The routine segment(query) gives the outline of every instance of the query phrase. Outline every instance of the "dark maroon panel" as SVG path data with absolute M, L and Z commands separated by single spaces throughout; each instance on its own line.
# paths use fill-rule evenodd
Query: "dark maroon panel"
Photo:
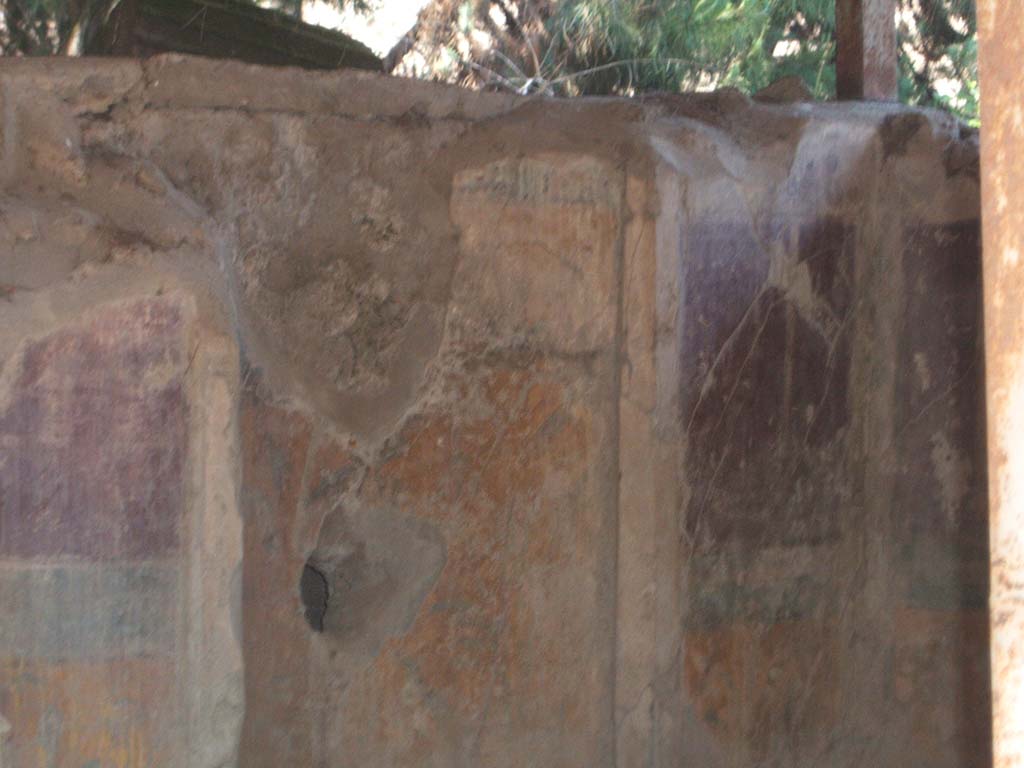
M 182 313 L 172 300 L 155 298 L 104 309 L 85 320 L 28 345 L 21 356 L 12 389 L 0 415 L 0 554 L 19 557 L 74 555 L 97 559 L 162 556 L 177 545 L 183 498 L 183 473 L 186 445 L 186 404 L 183 390 Z
M 807 265 L 815 295 L 825 303 L 837 321 L 842 321 L 850 310 L 853 292 L 854 229 L 837 218 L 824 217 L 804 224 L 798 229 L 798 260 Z
M 695 405 L 701 389 L 701 384 L 712 371 L 717 356 L 734 332 L 740 328 L 768 275 L 769 258 L 745 221 L 702 221 L 695 222 L 687 237 L 686 273 L 682 282 L 685 290 L 682 323 L 681 353 L 683 357 L 682 407 L 687 414 Z
M 978 221 L 960 224 L 916 228 L 906 233 L 903 264 L 906 297 L 897 380 L 894 446 L 902 458 L 895 499 L 903 513 L 900 521 L 910 534 L 949 535 L 957 548 L 987 574 L 987 510 L 985 466 L 984 401 L 982 366 L 980 234 Z M 984 594 L 974 596 L 973 602 L 984 606 Z
M 826 219 L 798 224 L 776 223 L 776 242 L 796 249 L 795 262 L 807 269 L 813 295 L 798 301 L 781 288 L 764 284 L 757 274 L 766 272 L 767 256 L 741 236 L 723 237 L 723 228 L 698 228 L 691 237 L 693 264 L 686 267 L 682 369 L 700 371 L 685 381 L 682 397 L 693 491 L 687 513 L 688 532 L 704 545 L 737 540 L 760 546 L 775 544 L 813 544 L 836 536 L 835 512 L 842 483 L 836 475 L 842 467 L 829 452 L 839 450 L 838 439 L 848 420 L 849 346 L 853 229 L 837 221 Z M 724 264 L 733 264 L 731 275 L 718 274 Z
M 985 416 L 981 308 L 981 240 L 978 220 L 946 225 L 921 224 L 904 232 L 902 268 L 905 301 L 901 326 L 895 330 L 900 341 L 894 398 L 893 451 L 887 460 L 894 474 L 892 539 L 897 554 L 894 583 L 903 586 L 894 596 L 929 634 L 903 632 L 896 640 L 898 667 L 909 682 L 906 706 L 918 721 L 942 721 L 949 734 L 944 745 L 964 765 L 991 765 L 991 717 L 987 607 L 989 574 Z M 948 691 L 949 702 L 934 698 L 934 690 Z

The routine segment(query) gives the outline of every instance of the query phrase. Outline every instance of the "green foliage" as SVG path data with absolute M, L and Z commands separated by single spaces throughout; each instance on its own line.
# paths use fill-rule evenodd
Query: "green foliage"
M 731 86 L 751 93 L 784 76 L 799 76 L 816 97 L 826 99 L 835 96 L 835 0 L 553 0 L 546 5 L 520 0 L 514 14 L 522 34 L 498 38 L 494 59 L 485 62 L 496 83 L 521 90 L 539 90 L 566 95 L 692 90 Z M 978 111 L 977 55 L 973 0 L 899 0 L 900 92 L 904 102 L 947 109 L 976 124 Z M 480 19 L 492 3 L 465 3 Z M 467 30 L 473 22 L 464 9 L 460 25 Z M 507 9 L 508 0 L 493 4 Z
M 900 81 L 900 99 L 906 103 L 947 109 L 973 126 L 978 126 L 979 108 L 978 57 L 974 0 L 918 0 L 914 4 L 905 3 L 913 13 L 902 13 L 898 29 Z
M 45 55 L 57 52 L 61 35 L 69 25 L 70 10 L 65 0 L 3 0 L 0 6 L 3 12 L 3 24 L 0 33 L 0 46 L 4 54 L 37 55 Z
M 834 54 L 831 33 L 834 25 L 832 3 L 827 0 L 591 0 L 569 0 L 559 4 L 546 27 L 552 43 L 547 64 L 559 63 L 580 75 L 573 77 L 570 89 L 582 93 L 635 92 L 733 86 L 747 91 L 756 90 L 784 75 L 800 75 L 817 95 L 827 96 L 835 85 L 829 64 Z M 786 57 L 773 55 L 780 43 L 791 51 Z
M 66 54 L 73 37 L 81 41 L 83 35 L 96 32 L 109 13 L 122 0 L 0 0 L 0 16 L 3 22 L 0 26 L 0 55 L 32 56 Z

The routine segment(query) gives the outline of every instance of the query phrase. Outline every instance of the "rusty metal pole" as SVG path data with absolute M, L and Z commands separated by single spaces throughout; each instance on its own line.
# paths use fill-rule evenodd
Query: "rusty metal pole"
M 837 0 L 835 9 L 837 48 L 836 71 L 837 97 L 842 100 L 897 100 L 898 94 L 895 0 Z
M 1024 120 L 1021 115 L 1024 86 L 1020 68 L 1024 55 L 1024 4 L 1018 0 L 978 0 L 982 106 L 981 153 L 984 246 L 983 250 L 991 568 L 990 599 L 994 768 L 1024 768 Z

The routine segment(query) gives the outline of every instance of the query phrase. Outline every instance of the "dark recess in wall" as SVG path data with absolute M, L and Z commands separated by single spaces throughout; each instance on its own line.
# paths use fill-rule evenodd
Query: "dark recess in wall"
M 329 597 L 329 588 L 326 576 L 319 569 L 308 563 L 304 566 L 300 579 L 300 595 L 304 608 L 304 615 L 310 627 L 317 632 L 324 632 L 324 619 L 327 609 Z

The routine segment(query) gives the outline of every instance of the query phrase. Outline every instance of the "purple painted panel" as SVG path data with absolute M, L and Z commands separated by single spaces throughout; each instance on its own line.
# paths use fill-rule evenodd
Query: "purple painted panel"
M 835 512 L 840 488 L 830 469 L 849 415 L 847 393 L 850 361 L 849 340 L 853 259 L 853 229 L 837 220 L 826 218 L 804 222 L 774 222 L 775 242 L 794 250 L 794 261 L 806 268 L 813 295 L 801 300 L 780 287 L 766 284 L 767 257 L 748 237 L 724 236 L 731 228 L 698 227 L 691 235 L 692 265 L 687 267 L 682 344 L 683 368 L 696 374 L 684 379 L 682 392 L 693 492 L 687 512 L 688 533 L 703 545 L 739 540 L 758 547 L 776 544 L 811 544 L 833 539 L 837 531 Z
M 988 531 L 982 362 L 980 230 L 977 220 L 957 224 L 917 226 L 906 232 L 903 261 L 906 308 L 900 333 L 900 364 L 897 369 L 894 450 L 897 471 L 893 497 L 900 512 L 894 533 L 899 537 L 910 572 L 910 602 L 916 606 L 940 610 L 985 609 L 988 590 Z
M 696 406 L 706 377 L 716 375 L 716 363 L 722 350 L 748 317 L 750 309 L 761 291 L 768 274 L 769 257 L 748 225 L 741 221 L 697 221 L 688 235 L 682 332 L 681 353 L 683 357 L 682 406 L 687 413 Z
M 104 559 L 161 556 L 176 547 L 183 500 L 182 478 L 186 446 L 186 404 L 183 390 L 182 313 L 176 302 L 166 298 L 154 298 L 106 308 L 27 346 L 20 358 L 8 363 L 17 367 L 9 396 L 0 405 L 0 555 L 27 557 L 68 555 Z

